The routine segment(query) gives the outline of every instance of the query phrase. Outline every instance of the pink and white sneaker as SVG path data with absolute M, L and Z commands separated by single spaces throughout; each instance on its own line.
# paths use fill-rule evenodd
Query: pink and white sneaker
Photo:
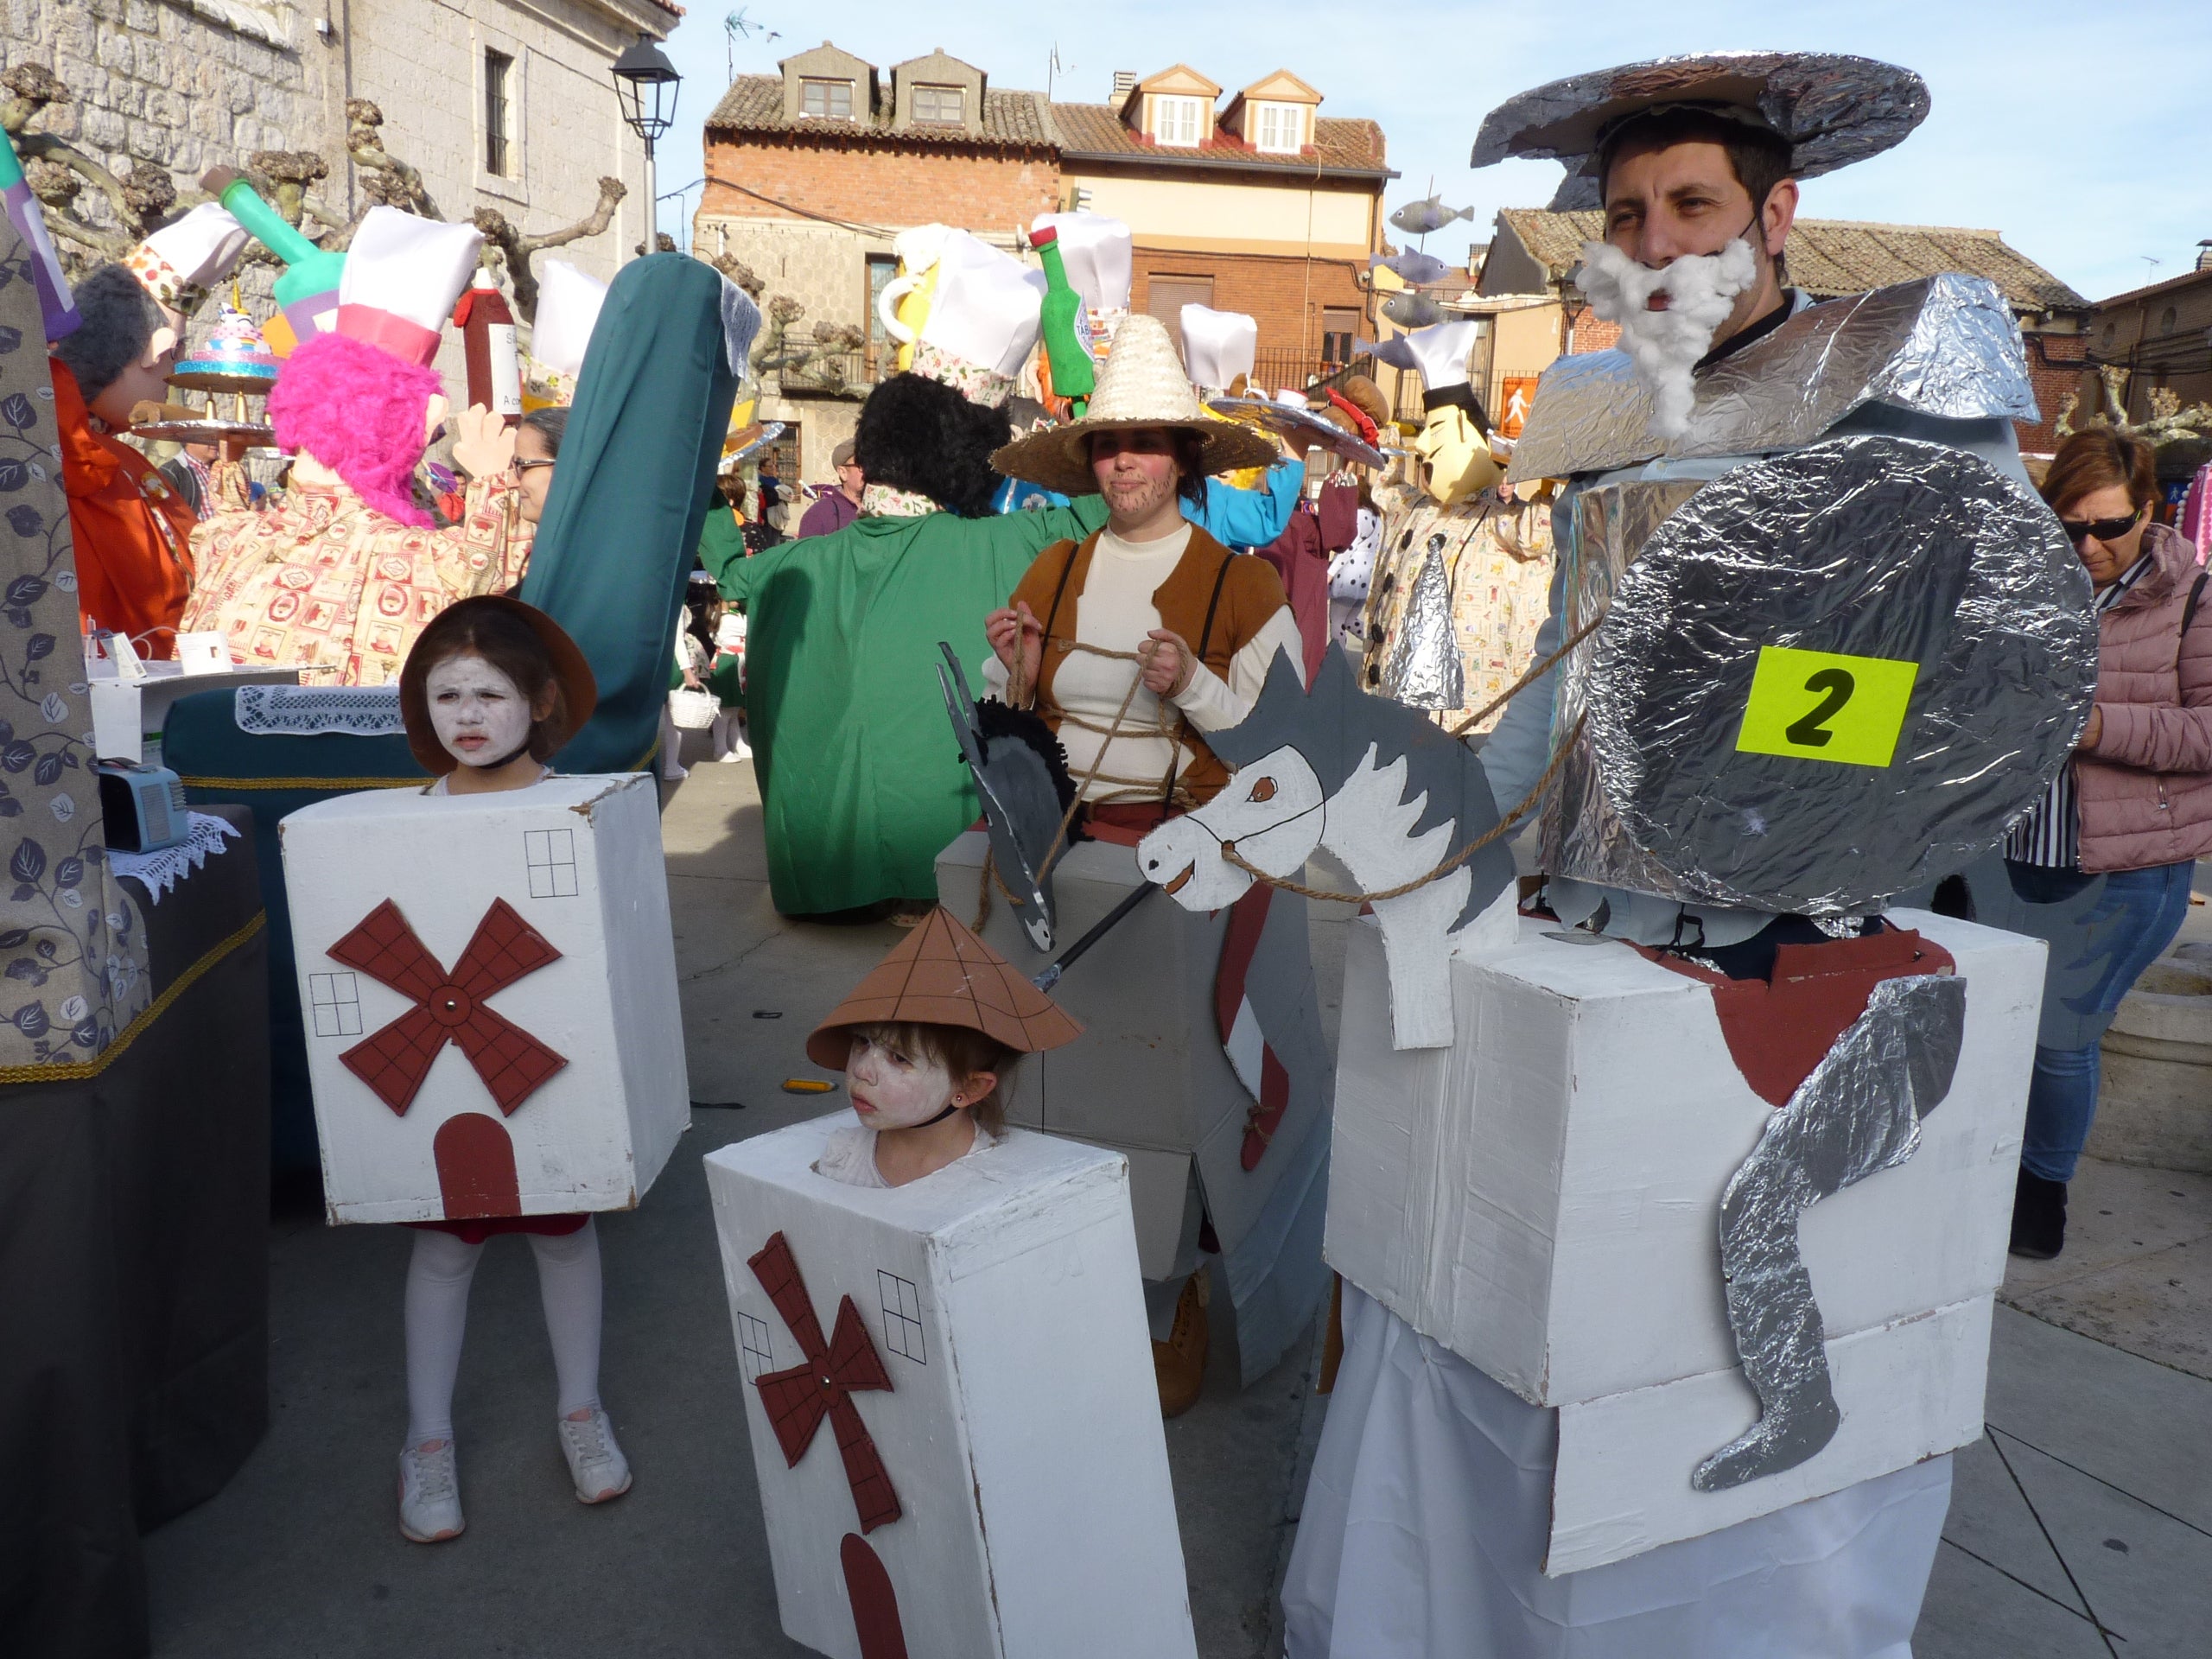
M 466 1525 L 458 1493 L 457 1459 L 454 1442 L 447 1439 L 404 1449 L 399 1459 L 398 1498 L 400 1529 L 404 1537 L 417 1543 L 433 1543 L 457 1537 Z

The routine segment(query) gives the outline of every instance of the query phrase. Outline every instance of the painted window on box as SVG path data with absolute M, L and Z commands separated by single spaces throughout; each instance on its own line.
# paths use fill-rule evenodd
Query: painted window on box
M 736 1315 L 740 1342 L 741 1370 L 747 1382 L 753 1382 L 774 1369 L 771 1330 L 766 1321 L 740 1311 Z
M 880 1268 L 879 1280 L 886 1344 L 890 1351 L 918 1363 L 926 1364 L 925 1341 L 918 1289 L 912 1282 Z
M 576 896 L 579 891 L 572 830 L 563 829 L 526 831 L 524 838 L 530 894 L 534 898 Z
M 318 1036 L 359 1036 L 363 1031 L 356 976 L 350 973 L 310 974 L 310 997 L 315 1033 Z

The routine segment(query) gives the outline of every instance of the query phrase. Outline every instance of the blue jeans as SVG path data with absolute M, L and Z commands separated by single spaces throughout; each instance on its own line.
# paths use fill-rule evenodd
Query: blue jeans
M 2021 1163 L 2031 1173 L 2058 1183 L 2070 1180 L 2094 1120 L 2101 1081 L 2101 1045 L 2094 1043 L 2075 1050 L 2037 1046 L 2027 1107 Z M 2097 1008 L 2109 1015 L 2146 967 L 2164 952 L 2178 931 L 2188 908 L 2194 862 L 2186 861 L 2107 874 L 2103 897 L 2090 915 L 2091 923 L 2124 915 L 2133 926 L 2130 946 L 2114 955 L 2095 990 Z M 2014 865 L 2009 867 L 2020 897 L 2040 902 L 2056 901 L 2079 889 L 2084 878 L 2074 872 Z

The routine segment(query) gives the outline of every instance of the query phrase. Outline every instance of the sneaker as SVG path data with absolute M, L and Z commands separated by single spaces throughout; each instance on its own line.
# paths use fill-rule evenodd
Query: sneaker
M 398 1495 L 400 1529 L 406 1539 L 420 1543 L 433 1543 L 457 1537 L 466 1527 L 458 1491 L 457 1461 L 454 1443 L 448 1440 L 404 1448 L 400 1455 Z
M 563 1417 L 557 1421 L 557 1429 L 578 1500 L 589 1505 L 623 1496 L 632 1485 L 630 1468 L 613 1434 L 610 1419 L 601 1407 L 593 1406 L 584 1418 Z
M 749 761 L 753 758 L 753 752 L 749 745 L 741 743 L 717 758 L 721 763 L 728 764 Z

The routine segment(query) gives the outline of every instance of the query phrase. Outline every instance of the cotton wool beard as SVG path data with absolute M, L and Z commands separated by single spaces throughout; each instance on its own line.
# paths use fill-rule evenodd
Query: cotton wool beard
M 1756 283 L 1758 270 L 1751 245 L 1739 237 L 1713 256 L 1683 255 L 1659 270 L 1649 269 L 1607 243 L 1585 243 L 1578 282 L 1597 317 L 1621 327 L 1621 347 L 1629 353 L 1652 399 L 1651 432 L 1669 441 L 1687 431 L 1694 401 L 1694 366 L 1711 347 L 1713 334 L 1727 318 L 1738 295 Z M 1662 290 L 1669 300 L 1666 309 L 1649 310 L 1649 298 Z

